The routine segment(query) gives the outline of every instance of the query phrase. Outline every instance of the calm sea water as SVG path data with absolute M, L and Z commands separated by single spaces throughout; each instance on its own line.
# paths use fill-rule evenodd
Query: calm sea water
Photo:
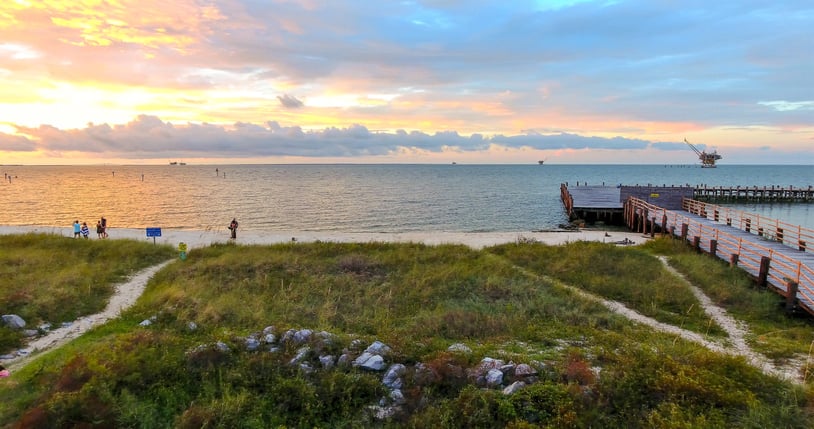
M 554 228 L 567 220 L 559 196 L 560 183 L 617 184 L 634 185 L 783 186 L 807 187 L 814 184 L 814 166 L 720 166 L 715 169 L 703 169 L 693 166 L 625 165 L 456 165 L 217 165 L 113 166 L 0 166 L 0 171 L 13 177 L 0 183 L 0 225 L 69 226 L 76 219 L 93 225 L 104 215 L 113 227 L 141 228 L 152 227 L 198 230 L 224 230 L 231 219 L 237 217 L 243 231 L 428 232 L 525 231 Z M 743 205 L 737 207 L 814 229 L 814 203 Z

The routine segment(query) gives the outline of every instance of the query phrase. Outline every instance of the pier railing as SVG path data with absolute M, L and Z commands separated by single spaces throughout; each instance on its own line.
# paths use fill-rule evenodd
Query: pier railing
M 718 225 L 706 224 L 695 217 L 682 212 L 665 209 L 636 198 L 630 197 L 625 204 L 625 217 L 628 227 L 632 230 L 653 235 L 658 230 L 689 242 L 697 249 L 729 261 L 732 266 L 739 266 L 757 277 L 759 283 L 772 287 L 787 299 L 787 308 L 791 308 L 798 304 L 810 313 L 814 314 L 814 268 L 803 263 L 801 259 L 790 256 L 772 247 L 777 244 L 768 239 L 741 234 L 729 233 Z M 695 210 L 701 206 L 695 205 Z M 707 204 L 706 209 L 711 209 Z
M 685 198 L 682 202 L 682 209 L 688 212 L 733 227 L 769 240 L 773 240 L 801 251 L 810 252 L 814 249 L 814 230 L 757 214 Z

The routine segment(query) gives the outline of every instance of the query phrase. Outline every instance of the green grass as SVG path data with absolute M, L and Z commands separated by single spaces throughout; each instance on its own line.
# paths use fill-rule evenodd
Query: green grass
M 114 285 L 139 270 L 175 256 L 171 248 L 129 240 L 89 240 L 73 239 L 51 234 L 26 234 L 22 235 L 0 235 L 0 294 L 3 298 L 0 310 L 3 314 L 17 314 L 27 322 L 27 328 L 34 328 L 45 322 L 55 325 L 101 311 L 112 294 Z M 0 326 L 0 354 L 21 345 L 21 333 Z
M 805 358 L 809 357 L 814 337 L 814 325 L 810 316 L 795 317 L 786 315 L 783 309 L 785 298 L 767 288 L 758 288 L 749 274 L 742 270 L 730 267 L 725 261 L 699 254 L 682 245 L 677 241 L 665 240 L 647 244 L 655 252 L 669 255 L 671 265 L 685 275 L 689 281 L 703 290 L 715 304 L 727 310 L 729 314 L 747 324 L 752 335 L 746 339 L 753 349 L 780 363 L 785 362 L 793 358 Z
M 711 330 L 704 318 L 686 310 L 695 303 L 682 284 L 666 274 L 652 253 L 667 253 L 672 258 L 704 258 L 663 243 L 639 249 L 577 243 L 557 248 L 530 243 L 499 246 L 478 251 L 463 246 L 377 243 L 359 244 L 314 243 L 265 246 L 218 245 L 191 251 L 186 262 L 171 264 L 154 276 L 141 300 L 121 317 L 36 360 L 0 384 L 0 428 L 19 424 L 24 427 L 100 426 L 105 427 L 514 427 L 811 427 L 811 386 L 794 386 L 764 375 L 741 358 L 722 355 L 629 321 L 574 292 L 573 286 L 616 300 L 651 316 L 702 332 Z M 382 340 L 394 349 L 389 361 L 407 364 L 403 409 L 390 420 L 375 420 L 368 409 L 387 394 L 380 375 L 346 367 L 308 372 L 288 363 L 301 346 L 287 345 L 277 352 L 249 352 L 242 345 L 246 336 L 272 324 L 278 333 L 291 329 L 307 328 L 335 333 L 333 341 L 312 340 L 308 357 L 354 349 L 354 340 Z M 467 374 L 485 356 L 538 366 L 538 381 L 513 395 L 478 387 Z M 472 354 L 447 352 L 448 345 L 463 341 L 473 350 Z M 709 272 L 712 283 L 724 280 L 725 273 Z M 154 316 L 156 322 L 148 327 L 137 326 L 140 321 Z M 211 347 L 217 340 L 229 345 L 228 352 Z M 188 330 L 188 322 L 196 322 L 198 330 Z

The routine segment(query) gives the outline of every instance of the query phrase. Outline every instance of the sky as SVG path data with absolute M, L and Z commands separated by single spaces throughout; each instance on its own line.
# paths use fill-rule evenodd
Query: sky
M 191 163 L 535 163 L 698 164 L 698 157 L 684 139 L 701 151 L 720 153 L 720 164 L 814 164 L 814 1 L 692 0 L 471 0 L 374 1 L 314 0 L 3 0 L 0 4 L 0 164 L 166 164 L 169 160 Z

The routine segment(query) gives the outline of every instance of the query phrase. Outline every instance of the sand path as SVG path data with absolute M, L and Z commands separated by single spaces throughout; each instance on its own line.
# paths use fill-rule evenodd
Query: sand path
M 92 328 L 98 326 L 119 315 L 123 311 L 133 305 L 143 292 L 148 281 L 155 273 L 173 261 L 170 260 L 143 270 L 135 274 L 126 281 L 115 286 L 115 292 L 102 312 L 79 318 L 68 326 L 58 328 L 50 331 L 45 335 L 28 342 L 22 352 L 12 359 L 1 362 L 12 371 L 20 368 L 50 349 L 56 348 L 80 336 Z

